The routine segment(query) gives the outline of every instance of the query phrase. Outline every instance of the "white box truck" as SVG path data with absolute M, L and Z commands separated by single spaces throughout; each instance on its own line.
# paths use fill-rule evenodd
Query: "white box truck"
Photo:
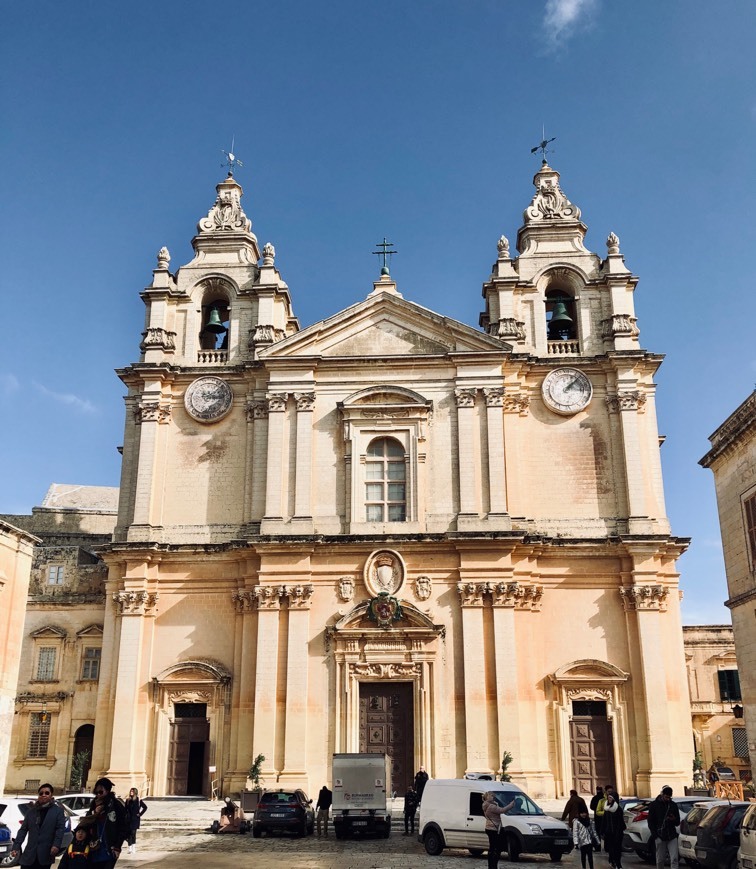
M 384 754 L 358 753 L 340 753 L 333 756 L 332 780 L 333 784 L 333 824 L 336 837 L 342 839 L 350 835 L 372 833 L 388 838 L 391 830 L 391 811 L 389 802 L 391 791 L 391 758 Z

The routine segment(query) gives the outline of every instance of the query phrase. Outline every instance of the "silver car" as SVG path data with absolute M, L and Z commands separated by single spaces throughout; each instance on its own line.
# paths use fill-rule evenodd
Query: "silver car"
M 678 841 L 679 856 L 690 866 L 698 865 L 695 853 L 698 826 L 710 808 L 717 805 L 727 804 L 728 800 L 718 800 L 711 798 L 699 798 L 686 817 L 682 819 Z
M 648 825 L 648 813 L 652 800 L 635 807 L 640 810 L 635 813 L 631 821 L 627 824 L 623 839 L 623 851 L 633 853 L 649 864 L 656 862 L 655 847 L 655 842 L 652 838 Z M 701 797 L 673 797 L 673 802 L 675 802 L 679 809 L 681 820 L 685 818 L 697 803 L 704 801 Z

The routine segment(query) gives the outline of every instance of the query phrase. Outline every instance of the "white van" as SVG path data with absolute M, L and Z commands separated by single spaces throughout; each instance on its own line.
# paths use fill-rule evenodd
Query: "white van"
M 740 835 L 740 847 L 738 853 L 738 859 L 741 869 L 756 869 L 756 802 L 746 812 L 741 822 Z
M 426 783 L 421 802 L 418 840 L 424 844 L 427 853 L 433 856 L 440 855 L 444 848 L 466 848 L 476 857 L 489 849 L 482 806 L 483 794 L 489 791 L 495 792 L 497 802 L 504 806 L 514 799 L 517 805 L 507 814 L 501 816 L 502 829 L 506 835 L 508 859 L 515 862 L 521 853 L 548 854 L 553 861 L 561 860 L 562 855 L 572 851 L 571 835 L 566 824 L 547 815 L 516 785 L 506 782 L 457 779 L 431 779 Z

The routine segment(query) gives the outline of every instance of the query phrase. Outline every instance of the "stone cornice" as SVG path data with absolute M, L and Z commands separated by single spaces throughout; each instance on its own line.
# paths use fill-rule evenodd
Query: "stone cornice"
M 733 609 L 750 602 L 756 600 L 756 588 L 755 588 L 724 601 L 724 605 L 730 609 Z
M 701 466 L 708 468 L 723 454 L 740 445 L 746 434 L 750 433 L 753 438 L 756 428 L 756 389 L 709 438 L 712 447 L 703 458 L 698 461 Z

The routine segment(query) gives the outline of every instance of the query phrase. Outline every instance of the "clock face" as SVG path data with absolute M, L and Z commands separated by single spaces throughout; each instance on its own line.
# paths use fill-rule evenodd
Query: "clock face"
M 592 397 L 592 387 L 589 378 L 581 371 L 571 368 L 560 368 L 549 373 L 543 381 L 542 392 L 544 400 L 548 407 L 559 414 L 570 415 L 586 408 Z
M 193 419 L 203 422 L 216 422 L 225 416 L 231 409 L 233 395 L 229 386 L 220 378 L 208 376 L 197 379 L 187 388 L 184 398 L 185 407 L 188 413 Z

